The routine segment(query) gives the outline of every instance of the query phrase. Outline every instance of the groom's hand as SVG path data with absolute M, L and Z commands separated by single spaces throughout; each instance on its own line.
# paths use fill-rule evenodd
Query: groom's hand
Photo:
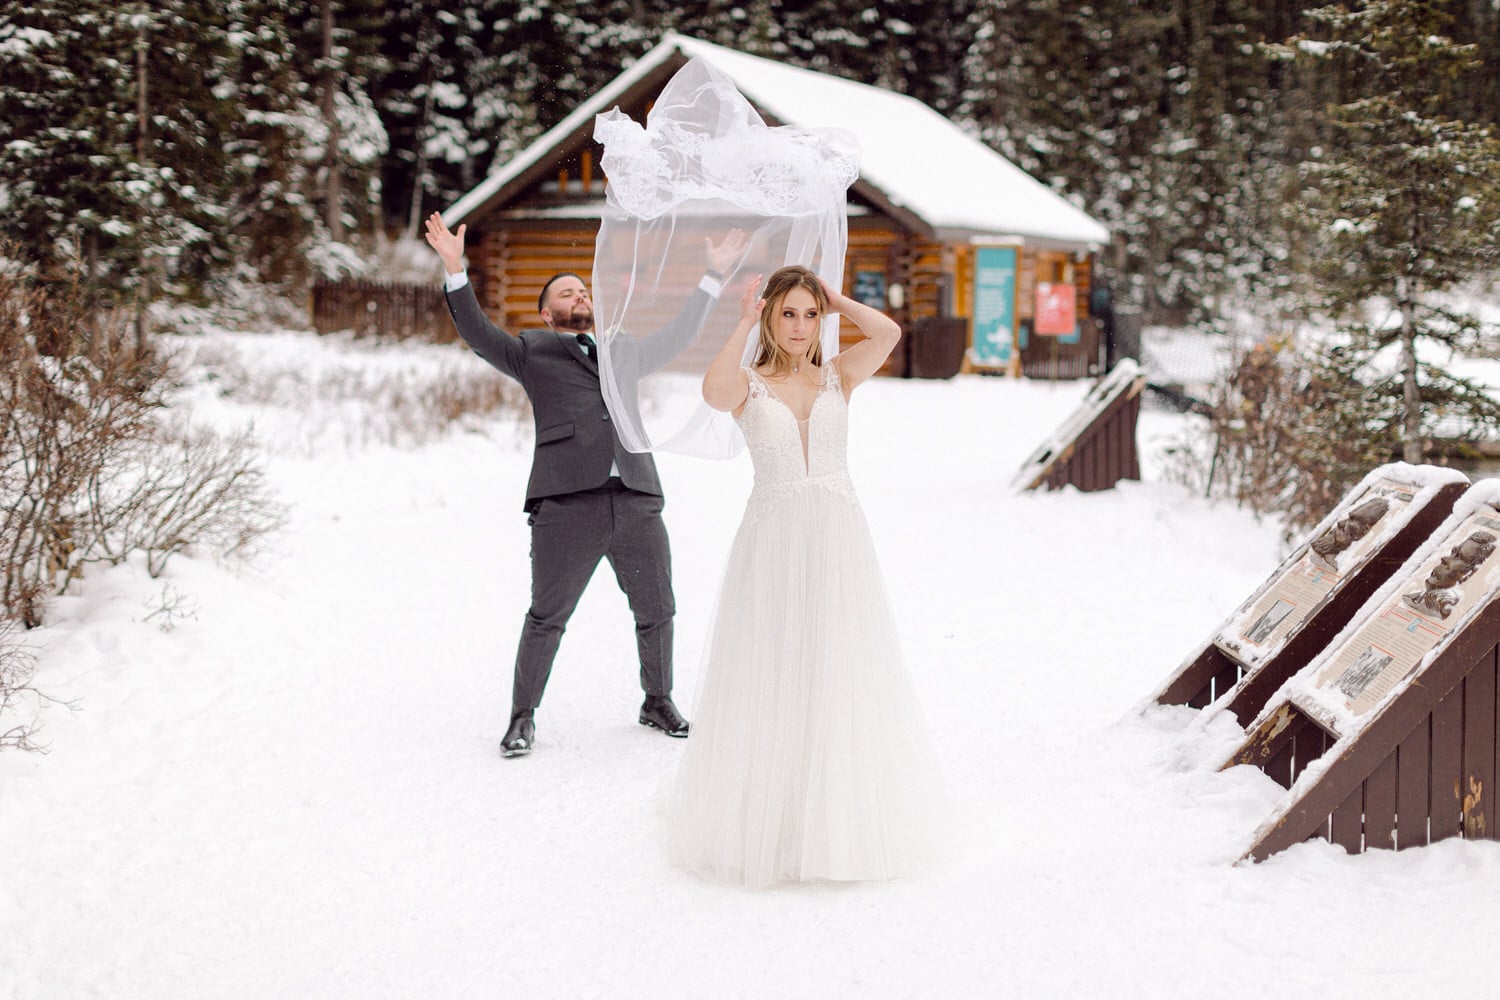
M 711 270 L 721 275 L 727 275 L 738 262 L 748 244 L 745 234 L 740 228 L 734 228 L 727 234 L 722 242 L 714 244 L 711 238 L 705 237 L 706 256 Z
M 426 219 L 425 234 L 427 241 L 439 255 L 448 274 L 457 274 L 463 271 L 464 241 L 466 230 L 466 224 L 460 224 L 456 233 L 449 230 L 438 212 L 434 212 Z

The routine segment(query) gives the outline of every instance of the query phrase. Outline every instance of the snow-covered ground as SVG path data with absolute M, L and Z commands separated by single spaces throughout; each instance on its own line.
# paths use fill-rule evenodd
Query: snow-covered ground
M 31 635 L 41 690 L 77 705 L 43 713 L 48 755 L 0 754 L 0 998 L 894 997 L 1155 998 L 1485 996 L 1490 943 L 1500 931 L 1500 844 L 1459 842 L 1351 858 L 1328 844 L 1305 844 L 1254 867 L 1234 864 L 1281 789 L 1255 769 L 1216 770 L 1237 734 L 1226 724 L 1200 731 L 1187 708 L 1142 709 L 1142 700 L 1281 560 L 1276 527 L 1162 481 L 1159 451 L 1184 418 L 1147 409 L 1139 427 L 1147 478 L 1101 494 L 1008 494 L 1006 484 L 1033 447 L 1070 413 L 1087 386 L 968 377 L 942 382 L 874 381 L 853 397 L 853 471 L 878 544 L 921 698 L 910 723 L 932 727 L 958 813 L 948 865 L 927 877 L 885 884 L 783 886 L 757 894 L 702 881 L 667 864 L 657 798 L 684 745 L 640 727 L 630 615 L 606 568 L 595 578 L 564 640 L 530 758 L 500 760 L 514 646 L 528 592 L 527 529 L 520 507 L 530 454 L 530 420 L 489 418 L 437 436 L 382 431 L 382 398 L 326 403 L 320 385 L 378 385 L 390 370 L 467 374 L 484 367 L 461 349 L 220 333 L 187 342 L 218 374 L 194 379 L 184 405 L 221 427 L 254 419 L 290 522 L 253 564 L 179 557 L 157 581 L 133 564 L 94 574 Z M 750 483 L 748 459 L 717 463 L 663 456 L 678 599 L 678 703 L 691 706 L 716 579 Z

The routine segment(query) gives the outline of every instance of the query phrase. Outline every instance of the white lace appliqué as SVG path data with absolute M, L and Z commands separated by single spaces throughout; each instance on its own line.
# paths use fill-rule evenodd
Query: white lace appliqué
M 745 437 L 755 469 L 754 485 L 747 504 L 745 519 L 750 522 L 805 489 L 818 489 L 844 497 L 857 506 L 858 502 L 847 468 L 847 407 L 836 368 L 827 363 L 823 382 L 807 419 L 807 449 L 804 457 L 801 429 L 796 415 L 755 370 L 746 368 L 750 387 L 747 401 L 737 421 Z

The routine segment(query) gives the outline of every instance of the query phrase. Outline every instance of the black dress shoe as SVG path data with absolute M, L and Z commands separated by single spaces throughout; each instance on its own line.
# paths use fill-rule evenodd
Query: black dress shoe
M 534 744 L 535 728 L 533 713 L 528 711 L 514 715 L 500 745 L 501 756 L 509 758 L 529 754 Z
M 690 724 L 682 716 L 669 697 L 661 696 L 648 696 L 640 709 L 639 724 L 660 730 L 669 736 L 681 738 L 689 736 Z

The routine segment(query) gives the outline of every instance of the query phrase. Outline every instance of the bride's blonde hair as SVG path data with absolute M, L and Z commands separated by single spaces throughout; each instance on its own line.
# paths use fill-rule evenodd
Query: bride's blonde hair
M 797 288 L 803 288 L 813 296 L 821 320 L 829 312 L 829 302 L 822 283 L 814 272 L 800 265 L 790 265 L 779 269 L 770 276 L 761 297 L 765 303 L 759 320 L 759 344 L 754 366 L 758 369 L 768 366 L 772 375 L 781 375 L 790 371 L 792 364 L 791 356 L 777 344 L 772 328 L 772 318 L 778 313 L 787 294 Z M 813 366 L 822 366 L 821 336 L 817 336 L 808 358 Z

